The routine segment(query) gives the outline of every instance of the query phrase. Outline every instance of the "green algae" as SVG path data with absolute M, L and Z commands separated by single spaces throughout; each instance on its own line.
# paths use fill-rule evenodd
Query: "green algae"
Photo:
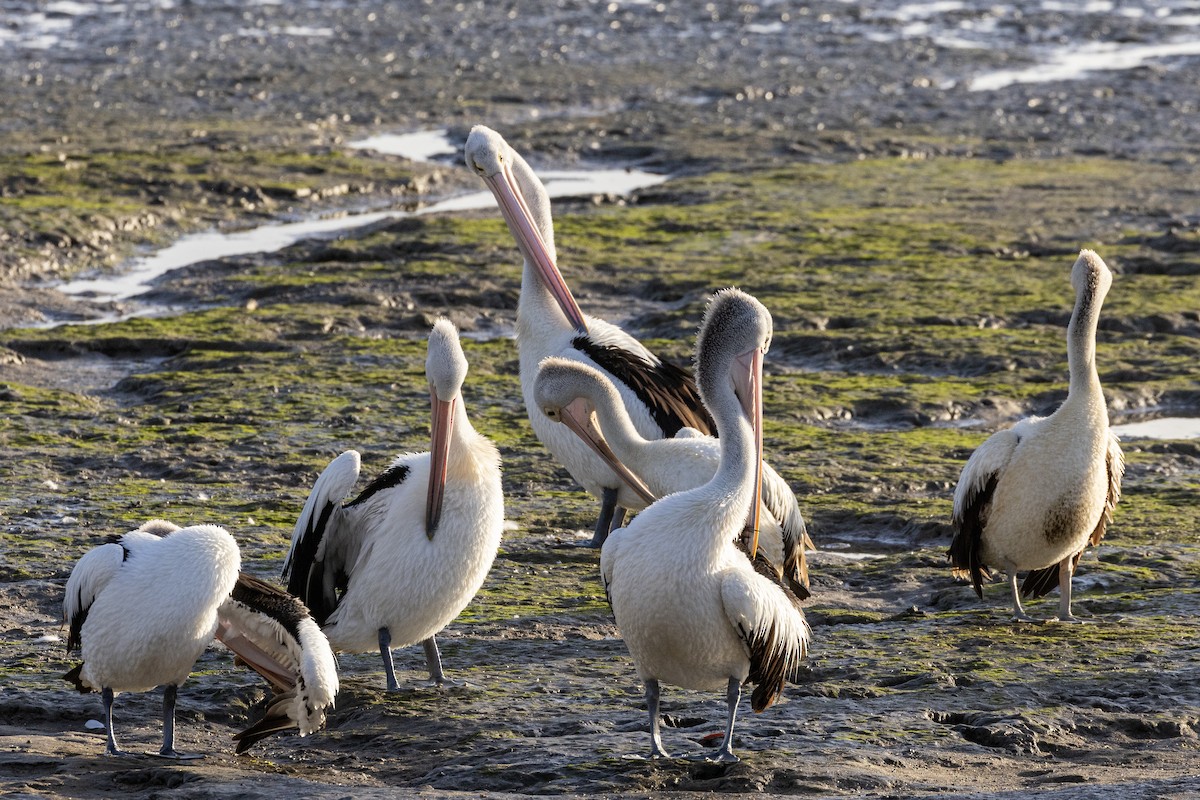
M 1043 747 L 1058 734 L 1040 729 L 1093 694 L 1143 679 L 1145 669 L 1194 647 L 1194 586 L 1200 575 L 1195 454 L 1188 446 L 1128 443 L 1125 493 L 1103 543 L 1081 563 L 1074 607 L 1095 625 L 1009 625 L 1006 587 L 989 584 L 982 600 L 952 579 L 945 559 L 952 490 L 965 460 L 991 429 L 1058 404 L 1066 392 L 1065 326 L 1072 300 L 1067 273 L 1079 245 L 1093 244 L 1119 271 L 1102 319 L 1097 365 L 1110 399 L 1129 408 L 1194 392 L 1196 287 L 1168 273 L 1186 259 L 1152 246 L 1155 167 L 1097 160 L 988 164 L 945 159 L 919 163 L 881 160 L 679 180 L 631 207 L 569 204 L 556 215 L 560 264 L 582 303 L 618 288 L 648 305 L 627 323 L 659 353 L 687 362 L 706 291 L 736 283 L 758 294 L 775 315 L 776 333 L 768 361 L 765 439 L 770 462 L 794 486 L 818 547 L 843 541 L 883 556 L 874 560 L 814 563 L 813 640 L 807 671 L 785 694 L 797 704 L 841 698 L 880 723 L 830 735 L 875 746 L 960 739 L 951 723 L 913 718 L 912 702 L 933 709 L 1029 708 L 1018 727 Z M 428 323 L 439 313 L 513 320 L 521 263 L 503 222 L 494 215 L 414 218 L 249 263 L 200 291 L 206 309 L 107 325 L 4 331 L 0 344 L 28 359 L 141 358 L 137 371 L 98 391 L 7 382 L 0 392 L 0 449 L 30 457 L 0 462 L 3 567 L 12 580 L 65 579 L 65 566 L 101 538 L 155 517 L 226 525 L 242 546 L 244 570 L 277 577 L 296 516 L 317 474 L 336 453 L 354 446 L 373 475 L 400 452 L 428 447 L 428 398 L 423 371 Z M 511 339 L 463 339 L 470 370 L 463 396 L 474 426 L 497 443 L 503 456 L 508 530 L 490 576 L 442 645 L 448 671 L 476 687 L 450 704 L 435 694 L 379 698 L 378 656 L 345 657 L 340 727 L 327 736 L 389 736 L 388 747 L 417 742 L 396 723 L 416 715 L 439 720 L 441 746 L 502 747 L 509 734 L 494 725 L 494 702 L 546 702 L 563 676 L 600 675 L 605 689 L 573 701 L 586 707 L 638 706 L 635 670 L 618 642 L 601 651 L 596 640 L 616 634 L 591 550 L 568 546 L 590 528 L 595 508 L 536 442 L 524 413 Z M 510 662 L 501 647 L 512 635 L 538 642 L 570 637 L 571 659 L 542 652 Z M 1146 218 L 1113 220 L 1100 211 L 1122 182 L 1146 204 Z M 1053 595 L 1027 605 L 1039 617 L 1058 611 Z M 403 667 L 424 676 L 418 647 Z
M 0 175 L 4 175 L 4 191 L 0 192 L 0 224 L 15 244 L 0 255 L 0 274 L 21 264 L 48 261 L 67 273 L 107 264 L 117 256 L 129 254 L 136 244 L 162 243 L 184 231 L 249 218 L 261 219 L 310 207 L 314 201 L 349 196 L 414 194 L 421 189 L 424 170 L 398 161 L 371 162 L 337 150 L 252 147 L 231 142 L 214 146 L 207 135 L 196 141 L 185 138 L 142 149 L 86 150 L 70 143 L 33 152 L 0 154 Z

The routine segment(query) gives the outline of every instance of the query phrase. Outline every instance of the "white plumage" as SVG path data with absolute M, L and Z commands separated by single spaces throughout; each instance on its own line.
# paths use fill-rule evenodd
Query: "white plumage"
M 517 336 L 522 390 L 531 426 L 540 441 L 583 488 L 603 502 L 592 546 L 600 546 L 612 525 L 619 524 L 623 513 L 614 510 L 640 506 L 636 497 L 607 464 L 567 430 L 549 421 L 536 407 L 532 389 L 539 363 L 548 356 L 560 356 L 595 366 L 614 382 L 637 430 L 648 439 L 673 435 L 682 426 L 692 426 L 706 433 L 714 432 L 711 419 L 701 406 L 690 372 L 660 359 L 624 330 L 603 320 L 583 315 L 557 267 L 549 194 L 528 164 L 498 133 L 483 126 L 473 127 L 465 146 L 466 164 L 480 175 L 492 191 L 525 259 L 517 321 Z
M 631 480 L 644 486 L 645 491 L 637 491 L 637 501 L 626 505 L 632 510 L 640 510 L 655 499 L 702 485 L 713 477 L 721 458 L 720 440 L 686 427 L 672 438 L 648 440 L 635 429 L 613 384 L 600 371 L 584 363 L 558 358 L 543 360 L 533 387 L 537 407 L 550 419 L 564 424 L 590 445 L 627 483 Z M 801 599 L 809 597 L 805 548 L 812 545 L 794 493 L 780 475 L 768 465 L 763 464 L 763 514 L 760 544 L 767 559 Z
M 358 480 L 360 455 L 352 449 L 335 458 L 316 481 L 297 523 L 284 570 L 291 591 L 307 602 L 335 650 L 364 653 L 379 648 L 390 689 L 398 689 L 389 647 L 423 642 L 433 681 L 445 682 L 434 636 L 455 618 L 476 594 L 491 567 L 502 537 L 503 509 L 499 453 L 493 444 L 471 427 L 460 393 L 468 368 L 453 324 L 439 319 L 430 335 L 426 372 L 433 397 L 432 452 L 401 455 L 353 500 L 342 502 Z
M 755 299 L 734 289 L 719 292 L 710 303 L 697 343 L 697 371 L 700 393 L 720 428 L 721 461 L 710 481 L 697 488 L 670 495 L 645 508 L 626 528 L 614 531 L 602 550 L 601 569 L 615 618 L 645 685 L 651 726 L 652 756 L 663 756 L 658 709 L 660 680 L 691 689 L 727 689 L 728 721 L 718 759 L 733 762 L 732 732 L 742 682 L 757 683 L 751 702 L 757 712 L 771 705 L 807 651 L 810 633 L 795 597 L 774 580 L 757 571 L 748 556 L 733 543 L 757 503 L 761 461 L 761 359 L 770 341 L 770 315 Z
M 274 676 L 273 685 L 301 701 L 268 711 L 272 732 L 296 725 L 303 735 L 320 728 L 338 687 L 333 654 L 301 605 L 280 590 L 240 574 L 240 551 L 233 537 L 219 526 L 201 525 L 181 529 L 164 520 L 154 520 L 87 553 L 77 562 L 67 583 L 63 617 L 70 626 L 68 649 L 80 648 L 83 662 L 65 676 L 81 691 L 102 692 L 108 729 L 106 752 L 120 755 L 112 725 L 113 697 L 121 691 L 146 691 L 165 683 L 163 757 L 182 758 L 173 745 L 175 693 L 214 636 L 224 637 L 235 628 L 246 634 L 225 644 L 241 656 L 243 650 Z M 265 719 L 238 736 L 250 738 L 238 752 L 267 734 L 253 735 Z
M 956 534 L 948 554 L 957 575 L 969 578 L 981 598 L 983 579 L 995 566 L 1008 574 L 1015 620 L 1030 621 L 1021 604 L 1020 595 L 1039 596 L 1060 586 L 1060 621 L 1079 622 L 1071 613 L 1071 577 L 1086 545 L 1099 543 L 1119 497 L 1125 462 L 1116 436 L 1109 430 L 1107 410 L 1096 368 L 1095 341 L 1100 308 L 1112 282 L 1112 274 L 1096 252 L 1082 250 L 1070 273 L 1076 299 L 1067 334 L 1070 377 L 1068 396 L 1059 409 L 1046 418 L 1031 417 L 991 436 L 973 452 L 962 472 L 954 497 L 953 522 Z M 1031 570 L 1019 592 L 1017 572 Z

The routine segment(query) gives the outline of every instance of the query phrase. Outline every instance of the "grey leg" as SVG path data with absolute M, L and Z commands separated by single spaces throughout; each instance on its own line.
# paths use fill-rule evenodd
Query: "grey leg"
M 724 763 L 737 763 L 740 759 L 732 751 L 732 742 L 734 726 L 738 704 L 740 700 L 741 688 L 740 681 L 732 677 L 728 681 L 727 691 L 728 719 L 723 743 L 716 756 L 715 760 Z
M 597 521 L 590 547 L 595 548 L 601 548 L 611 529 L 616 507 L 616 503 L 618 492 L 618 488 L 605 488 L 602 494 L 600 515 Z
M 1017 571 L 1014 569 L 1008 569 L 1007 573 L 1013 604 L 1013 612 L 1012 621 L 1026 623 L 1038 623 L 1038 620 L 1026 614 L 1021 603 L 1018 584 Z
M 169 684 L 164 688 L 163 709 L 163 744 L 157 755 L 166 758 L 185 760 L 198 759 L 204 756 L 197 754 L 183 754 L 176 751 L 174 747 L 175 709 L 177 697 L 177 685 Z
M 660 689 L 658 681 L 654 679 L 647 679 L 645 683 L 645 691 L 651 730 L 651 758 L 669 758 L 662 745 L 660 729 L 661 721 L 659 708 L 660 694 Z
M 378 632 L 379 648 L 385 671 L 388 691 L 397 691 L 399 687 L 396 680 L 395 671 L 390 646 L 391 639 L 389 630 L 385 627 L 381 627 Z
M 129 754 L 124 751 L 120 750 L 117 744 L 113 727 L 113 717 L 112 713 L 114 700 L 114 693 L 112 689 L 106 687 L 102 689 L 102 701 L 104 706 L 105 716 L 105 720 L 107 731 L 106 754 L 112 756 L 124 756 Z
M 436 685 L 441 686 L 447 682 L 443 672 L 439 649 L 434 636 L 432 636 L 422 642 L 427 662 L 430 678 Z
M 174 742 L 175 705 L 177 697 L 177 686 L 169 684 L 164 688 L 163 705 L 163 741 L 159 755 L 168 756 L 176 755 L 173 742 Z
M 617 506 L 615 510 L 612 521 L 609 527 L 609 532 L 617 529 L 623 526 L 623 524 L 627 511 L 624 507 Z
M 1059 616 L 1058 620 L 1064 622 L 1081 624 L 1086 621 L 1073 616 L 1071 612 L 1071 595 L 1073 571 L 1073 556 L 1068 556 L 1061 561 L 1059 565 L 1060 600 Z

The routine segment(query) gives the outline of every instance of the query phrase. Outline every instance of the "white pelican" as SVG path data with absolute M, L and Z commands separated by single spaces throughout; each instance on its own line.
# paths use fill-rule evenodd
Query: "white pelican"
M 432 400 L 432 452 L 399 456 L 352 501 L 342 502 L 358 480 L 360 455 L 352 449 L 337 456 L 319 476 L 296 524 L 284 568 L 289 590 L 309 604 L 334 649 L 346 652 L 380 651 L 389 690 L 398 690 L 390 648 L 423 642 L 431 679 L 439 685 L 446 682 L 435 637 L 466 606 L 484 582 L 500 543 L 504 514 L 498 449 L 470 425 L 460 393 L 468 368 L 455 327 L 447 320 L 439 319 L 430 333 L 426 369 Z
M 956 577 L 969 577 L 981 599 L 983 576 L 991 577 L 990 566 L 1007 572 L 1016 621 L 1035 621 L 1023 611 L 1020 596 L 1041 596 L 1060 586 L 1059 620 L 1079 623 L 1071 612 L 1071 578 L 1086 546 L 1099 544 L 1119 497 L 1125 461 L 1117 438 L 1109 429 L 1107 411 L 1095 363 L 1097 325 L 1101 306 L 1113 279 L 1110 270 L 1094 251 L 1082 250 L 1071 271 L 1071 282 L 1077 296 L 1068 329 L 1069 390 L 1064 403 L 1048 418 L 1030 417 L 988 438 L 968 459 L 955 490 L 953 512 L 954 538 L 948 553 Z M 1031 570 L 1018 592 L 1017 571 Z
M 557 267 L 552 220 L 548 192 L 528 164 L 497 132 L 483 126 L 474 126 L 465 145 L 465 163 L 480 175 L 493 194 L 525 260 L 517 318 L 517 335 L 522 389 L 529 419 L 537 437 L 585 490 L 602 501 L 602 507 L 591 546 L 600 547 L 611 528 L 619 525 L 629 504 L 642 505 L 609 466 L 570 432 L 553 423 L 537 410 L 531 389 L 540 361 L 547 356 L 561 356 L 597 366 L 616 384 L 636 428 L 647 438 L 671 437 L 685 425 L 710 434 L 716 433 L 711 418 L 701 405 L 690 371 L 660 359 L 620 327 L 582 313 Z
M 635 511 L 667 495 L 699 486 L 712 478 L 720 461 L 720 443 L 715 437 L 705 436 L 689 428 L 682 429 L 674 438 L 647 440 L 634 427 L 615 387 L 600 371 L 584 363 L 561 358 L 546 358 L 541 364 L 533 386 L 536 405 L 550 420 L 561 422 L 583 439 L 638 495 L 640 502 L 626 506 Z M 764 463 L 762 489 L 765 512 L 760 537 L 762 549 L 780 577 L 786 576 L 792 591 L 803 600 L 809 597 L 805 548 L 812 545 L 794 493 L 778 473 Z
M 113 538 L 80 557 L 67 582 L 63 619 L 69 626 L 68 651 L 80 648 L 83 662 L 63 676 L 81 692 L 101 691 L 107 729 L 106 754 L 120 755 L 112 723 L 113 699 L 121 691 L 147 691 L 164 683 L 163 744 L 157 755 L 175 759 L 199 758 L 174 749 L 174 711 L 178 689 L 209 642 L 216 637 L 272 684 L 276 691 L 264 719 L 236 736 L 238 754 L 273 732 L 297 726 L 302 737 L 319 729 L 338 689 L 336 666 L 329 644 L 301 603 L 280 589 L 240 573 L 240 551 L 233 537 L 222 528 L 205 524 L 182 529 L 164 520 L 152 520 L 134 531 Z
M 602 549 L 601 570 L 615 618 L 645 686 L 651 729 L 651 756 L 665 757 L 660 735 L 659 680 L 692 689 L 727 689 L 728 719 L 718 761 L 737 761 L 732 751 L 733 726 L 743 681 L 756 683 L 751 705 L 756 712 L 769 707 L 806 654 L 810 633 L 797 599 L 783 585 L 755 569 L 750 557 L 733 543 L 750 514 L 757 535 L 761 460 L 761 361 L 771 338 L 771 316 L 750 296 L 734 289 L 719 291 L 709 305 L 698 339 L 696 361 L 699 391 L 720 429 L 721 460 L 711 480 L 704 485 L 659 499 L 635 517 L 628 527 L 613 532 Z

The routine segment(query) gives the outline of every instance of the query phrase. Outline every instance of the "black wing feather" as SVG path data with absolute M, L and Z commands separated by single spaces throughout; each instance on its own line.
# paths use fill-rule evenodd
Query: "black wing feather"
M 657 364 L 649 363 L 639 356 L 619 347 L 600 344 L 581 334 L 572 341 L 572 345 L 628 387 L 644 402 L 666 438 L 672 438 L 682 427 L 691 427 L 705 434 L 717 436 L 716 423 L 702 404 L 691 370 L 660 359 Z
M 991 571 L 982 561 L 982 536 L 995 488 L 999 478 L 993 474 L 988 480 L 983 489 L 968 495 L 965 512 L 962 518 L 953 520 L 956 532 L 947 553 L 955 575 L 969 577 L 977 595 L 982 599 L 982 585 L 984 577 L 991 579 Z

